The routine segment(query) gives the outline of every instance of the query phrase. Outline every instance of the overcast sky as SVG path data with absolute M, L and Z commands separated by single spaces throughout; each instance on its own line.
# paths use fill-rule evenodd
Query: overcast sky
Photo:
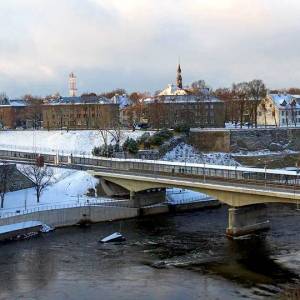
M 68 94 L 68 74 L 72 71 L 77 75 L 79 92 L 99 92 L 121 87 L 131 91 L 153 91 L 164 88 L 167 84 L 175 81 L 177 61 L 180 56 L 182 67 L 184 85 L 203 78 L 211 87 L 228 86 L 233 82 L 262 78 L 270 88 L 281 87 L 300 86 L 300 0 L 294 0 L 0 0 L 0 91 L 6 92 L 11 97 L 17 97 L 27 93 L 43 95 L 59 92 L 64 95 Z

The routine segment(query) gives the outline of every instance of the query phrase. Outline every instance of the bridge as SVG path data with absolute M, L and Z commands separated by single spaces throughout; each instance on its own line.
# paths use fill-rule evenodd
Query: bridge
M 300 203 L 300 180 L 298 170 L 289 171 L 279 169 L 253 168 L 234 166 L 224 166 L 189 163 L 145 160 L 108 158 L 102 157 L 41 154 L 26 152 L 0 150 L 0 159 L 25 163 L 35 163 L 37 156 L 42 155 L 46 164 L 57 167 L 72 168 L 89 171 L 92 175 L 99 177 L 104 191 L 110 196 L 128 193 L 132 207 L 154 204 L 151 200 L 145 202 L 137 195 L 144 191 L 157 191 L 172 187 L 178 187 L 198 191 L 209 195 L 230 206 L 229 213 L 229 224 L 227 232 L 230 236 L 267 228 L 269 224 L 265 214 L 264 203 Z

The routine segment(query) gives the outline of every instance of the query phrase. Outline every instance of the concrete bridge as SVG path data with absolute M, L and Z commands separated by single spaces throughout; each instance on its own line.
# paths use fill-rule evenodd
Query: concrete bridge
M 153 204 L 150 196 L 145 200 L 137 195 L 143 191 L 163 190 L 169 187 L 178 187 L 202 192 L 209 195 L 230 206 L 229 213 L 229 223 L 227 231 L 228 235 L 240 235 L 256 230 L 264 229 L 269 226 L 264 207 L 266 203 L 300 203 L 300 182 L 298 169 L 292 171 L 261 168 L 254 168 L 234 166 L 223 166 L 191 163 L 130 159 L 122 159 L 87 156 L 58 155 L 4 150 L 0 150 L 0 159 L 25 163 L 34 163 L 40 154 L 44 157 L 45 164 L 58 167 L 88 170 L 96 177 L 100 177 L 103 188 L 108 195 L 129 194 L 132 208 Z
M 232 236 L 238 236 L 247 234 L 256 231 L 268 229 L 270 225 L 266 211 L 265 203 L 292 203 L 296 205 L 300 202 L 300 194 L 296 188 L 292 189 L 282 186 L 259 185 L 255 183 L 232 183 L 220 180 L 206 178 L 202 179 L 190 177 L 185 177 L 171 176 L 156 174 L 142 174 L 129 172 L 107 171 L 89 171 L 93 176 L 101 178 L 102 183 L 107 189 L 111 189 L 110 193 L 113 195 L 114 191 L 119 192 L 121 188 L 129 192 L 131 207 L 142 207 L 146 202 L 137 197 L 137 193 L 147 190 L 154 190 L 174 187 L 192 190 L 207 194 L 230 206 L 228 222 L 227 235 Z

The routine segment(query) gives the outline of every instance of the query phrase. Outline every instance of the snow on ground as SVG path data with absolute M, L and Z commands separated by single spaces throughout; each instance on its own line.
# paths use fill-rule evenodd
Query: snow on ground
M 0 131 L 0 148 L 2 149 L 17 150 L 47 152 L 55 153 L 58 151 L 66 153 L 81 154 L 91 154 L 94 147 L 102 145 L 103 141 L 102 137 L 99 131 L 95 130 L 60 131 L 60 130 L 49 131 L 43 130 L 25 130 L 23 131 L 13 130 L 11 131 Z M 145 131 L 139 131 L 121 130 L 121 144 L 129 137 L 136 139 L 145 133 Z M 113 137 L 109 133 L 109 143 L 114 143 Z
M 23 213 L 26 209 L 29 212 L 36 209 L 43 210 L 47 210 L 55 208 L 62 208 L 68 206 L 73 206 L 95 202 L 99 203 L 112 200 L 107 197 L 96 198 L 85 196 L 89 188 L 95 188 L 98 180 L 84 171 L 80 171 L 56 168 L 53 168 L 54 173 L 53 180 L 53 184 L 46 189 L 41 196 L 40 203 L 36 202 L 35 190 L 32 188 L 7 193 L 5 197 L 4 208 L 0 210 L 0 216 L 5 217 L 17 212 Z M 170 203 L 174 204 L 195 202 L 207 200 L 210 197 L 201 193 L 183 189 L 175 188 L 169 188 L 166 193 L 166 200 Z M 18 166 L 21 171 L 23 166 Z
M 298 151 L 288 150 L 288 149 L 281 151 L 271 151 L 267 149 L 263 150 L 253 151 L 243 151 L 232 153 L 232 157 L 239 156 L 265 156 L 278 155 L 293 154 L 297 154 L 300 152 Z
M 184 203 L 197 202 L 207 200 L 208 198 L 211 199 L 211 197 L 205 194 L 184 189 L 177 188 L 173 188 L 171 189 L 167 189 L 166 192 L 166 197 L 168 202 L 171 203 L 175 204 Z
M 93 198 L 86 196 L 86 194 L 89 188 L 94 188 L 97 183 L 97 179 L 84 171 L 79 171 L 55 168 L 54 169 L 54 175 L 53 179 L 54 183 L 46 189 L 43 193 L 39 204 L 37 204 L 34 188 L 25 189 L 20 191 L 10 192 L 5 195 L 4 208 L 0 210 L 2 216 L 10 212 L 16 212 L 16 210 L 24 211 L 26 202 L 26 209 L 28 210 L 33 209 L 38 207 L 42 209 L 50 209 L 54 206 L 62 206 L 83 204 L 89 201 L 96 201 L 100 202 L 107 201 L 109 198 Z
M 196 150 L 193 146 L 185 144 L 186 143 L 181 143 L 174 148 L 169 152 L 165 154 L 165 156 L 161 159 L 168 161 L 188 162 L 193 163 L 202 163 L 222 165 L 232 166 L 239 165 L 229 153 L 221 153 L 217 152 L 205 153 L 201 153 Z

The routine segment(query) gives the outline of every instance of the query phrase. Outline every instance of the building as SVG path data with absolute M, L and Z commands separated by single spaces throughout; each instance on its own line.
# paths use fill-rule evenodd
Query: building
M 258 105 L 258 125 L 263 126 L 282 126 L 286 127 L 293 126 L 300 126 L 300 95 L 293 95 L 285 93 L 274 93 L 272 94 L 268 94 L 266 98 Z
M 146 119 L 150 128 L 174 128 L 179 126 L 196 127 L 224 127 L 225 120 L 224 103 L 220 100 L 214 97 L 204 98 L 202 96 L 192 95 L 178 95 L 174 96 L 161 96 L 148 99 L 145 99 L 144 104 L 144 119 Z
M 26 101 L 17 99 L 16 100 L 12 100 L 5 98 L 0 100 L 0 127 L 3 128 L 14 129 L 18 127 L 26 127 L 26 121 L 28 113 L 28 107 Z
M 129 126 L 127 125 L 131 123 L 130 119 L 131 120 L 130 116 L 131 116 L 130 112 L 132 107 L 132 102 L 126 94 L 122 95 L 120 95 L 116 94 L 111 100 L 112 103 L 120 105 L 119 106 L 119 114 L 120 112 L 119 119 L 121 125 L 122 123 L 122 126 Z
M 46 129 L 106 129 L 116 127 L 119 123 L 119 105 L 112 102 L 106 98 L 95 96 L 86 96 L 84 97 L 64 97 L 44 105 L 43 106 L 43 127 Z
M 142 123 L 140 119 L 146 120 L 149 127 L 154 128 L 174 128 L 179 126 L 196 127 L 224 127 L 225 121 L 225 115 L 224 102 L 217 98 L 211 95 L 209 89 L 205 88 L 201 89 L 198 93 L 194 93 L 193 90 L 187 87 L 183 87 L 181 71 L 181 66 L 178 64 L 176 82 L 176 86 L 170 85 L 156 96 L 149 98 L 143 100 L 143 104 L 142 115 L 139 115 L 138 122 Z

